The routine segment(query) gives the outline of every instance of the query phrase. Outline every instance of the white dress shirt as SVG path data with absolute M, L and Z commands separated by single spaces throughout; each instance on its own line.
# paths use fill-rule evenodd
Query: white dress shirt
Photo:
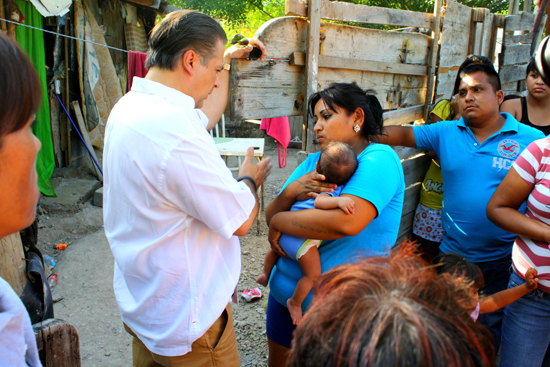
M 106 129 L 104 156 L 104 213 L 105 231 L 115 258 L 114 290 L 123 320 L 136 334 L 151 352 L 166 356 L 176 356 L 189 353 L 192 343 L 204 334 L 221 315 L 237 285 L 241 267 L 239 239 L 232 235 L 248 218 L 255 204 L 254 197 L 246 183 L 236 181 L 220 156 L 206 128 L 208 120 L 202 111 L 196 109 L 193 98 L 162 84 L 135 77 L 131 91 L 120 100 L 112 110 Z
M 36 341 L 32 327 L 30 318 L 25 307 L 20 299 L 8 283 L 4 279 L 0 278 L 0 367 L 18 367 L 29 366 L 33 367 L 42 366 L 39 357 Z

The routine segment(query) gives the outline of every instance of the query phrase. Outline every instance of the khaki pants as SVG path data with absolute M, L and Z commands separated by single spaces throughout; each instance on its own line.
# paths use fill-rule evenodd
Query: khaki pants
M 240 367 L 240 361 L 234 329 L 231 305 L 229 303 L 219 319 L 208 329 L 204 335 L 195 341 L 192 345 L 192 351 L 184 355 L 171 357 L 163 356 L 153 353 L 149 350 L 128 326 L 124 324 L 126 331 L 133 336 L 133 343 L 132 347 L 134 367 L 181 367 L 179 366 L 200 367 L 214 366 L 219 367 Z

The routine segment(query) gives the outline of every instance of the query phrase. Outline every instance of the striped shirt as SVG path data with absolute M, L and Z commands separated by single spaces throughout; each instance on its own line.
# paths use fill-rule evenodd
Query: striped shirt
M 534 220 L 550 225 L 550 138 L 544 138 L 533 142 L 527 147 L 517 159 L 513 165 L 513 167 L 520 176 L 533 188 L 528 198 L 527 203 L 526 216 Z M 545 242 L 533 240 L 522 236 L 518 236 L 514 244 L 512 253 L 513 265 L 517 272 L 524 278 L 526 272 L 529 267 L 533 267 L 538 271 L 539 284 L 539 288 L 550 293 L 550 253 L 549 244 Z

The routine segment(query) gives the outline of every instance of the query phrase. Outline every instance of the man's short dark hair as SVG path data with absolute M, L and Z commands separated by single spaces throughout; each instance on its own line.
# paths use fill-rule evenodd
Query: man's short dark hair
M 489 84 L 493 87 L 494 93 L 502 89 L 499 76 L 492 65 L 490 65 L 483 63 L 474 63 L 467 66 L 463 69 L 459 75 L 461 82 L 464 76 L 472 74 L 476 72 L 482 72 L 487 75 Z
M 325 181 L 331 183 L 338 185 L 343 185 L 351 178 L 357 169 L 358 163 L 356 155 L 353 149 L 347 144 L 339 142 L 332 142 L 320 152 L 318 168 L 317 172 L 325 176 Z
M 146 67 L 148 69 L 154 66 L 164 69 L 173 70 L 179 60 L 187 50 L 194 50 L 201 58 L 201 64 L 206 65 L 214 57 L 218 42 L 220 41 L 224 44 L 228 41 L 223 29 L 217 21 L 209 16 L 199 12 L 190 10 L 179 10 L 170 13 L 159 23 L 152 30 L 148 43 L 149 47 L 147 52 Z

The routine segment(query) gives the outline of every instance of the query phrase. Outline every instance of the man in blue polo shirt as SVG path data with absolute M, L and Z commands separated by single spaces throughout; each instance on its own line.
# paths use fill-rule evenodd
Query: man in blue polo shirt
M 458 96 L 462 118 L 457 121 L 444 121 L 428 126 L 404 127 L 386 127 L 386 135 L 381 142 L 391 145 L 401 145 L 434 151 L 440 159 L 444 188 L 444 195 L 442 213 L 442 223 L 445 234 L 439 249 L 444 253 L 453 252 L 458 253 L 481 268 L 485 279 L 484 294 L 492 294 L 507 288 L 512 246 L 516 236 L 501 229 L 488 220 L 486 213 L 488 201 L 511 167 L 516 158 L 532 141 L 545 137 L 540 131 L 519 123 L 511 114 L 498 112 L 504 97 L 498 75 L 491 65 L 475 63 L 464 68 L 460 76 L 461 80 Z M 502 310 L 480 316 L 479 320 L 489 327 L 493 333 L 497 350 L 500 343 L 500 330 L 503 314 Z

